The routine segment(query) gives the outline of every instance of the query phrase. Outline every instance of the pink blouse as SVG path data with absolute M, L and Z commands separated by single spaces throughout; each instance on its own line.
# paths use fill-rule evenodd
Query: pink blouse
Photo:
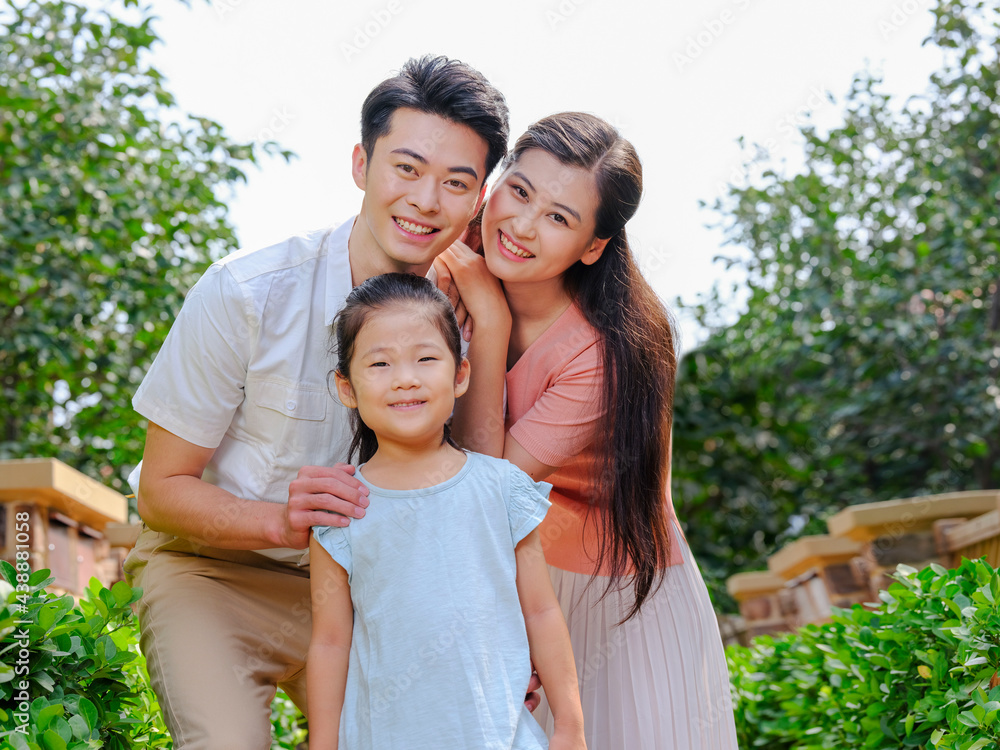
M 558 568 L 582 574 L 607 574 L 606 570 L 595 570 L 598 546 L 606 511 L 604 499 L 593 497 L 589 478 L 596 459 L 597 423 L 603 412 L 601 405 L 602 372 L 598 333 L 587 321 L 576 305 L 572 304 L 523 354 L 506 376 L 508 407 L 506 427 L 510 435 L 539 462 L 559 468 L 544 480 L 554 485 L 550 498 L 553 504 L 539 529 L 547 562 Z M 681 538 L 668 488 L 665 504 L 670 520 L 670 565 L 682 564 Z M 588 518 L 591 506 L 596 511 Z

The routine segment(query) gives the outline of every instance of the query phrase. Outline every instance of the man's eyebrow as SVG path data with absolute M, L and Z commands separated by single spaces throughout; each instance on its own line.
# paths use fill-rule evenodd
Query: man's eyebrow
M 396 154 L 401 154 L 409 156 L 422 164 L 427 164 L 427 159 L 420 154 L 410 149 L 404 148 L 399 148 L 392 151 L 391 153 Z
M 420 154 L 407 148 L 397 148 L 390 153 L 406 155 L 410 157 L 422 164 L 428 164 L 427 159 Z M 478 174 L 473 168 L 466 166 L 456 166 L 448 168 L 450 173 L 461 173 L 470 175 L 474 180 L 478 182 Z
M 555 203 L 554 205 L 559 208 L 570 214 L 579 222 L 581 219 L 579 213 L 565 204 Z M 523 181 L 533 192 L 537 192 L 532 184 L 524 174 L 516 170 L 512 175 Z

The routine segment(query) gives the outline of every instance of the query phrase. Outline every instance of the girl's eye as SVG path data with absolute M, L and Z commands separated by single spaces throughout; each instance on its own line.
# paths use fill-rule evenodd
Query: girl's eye
M 431 356 L 426 356 L 419 359 L 420 362 L 429 361 L 437 361 L 437 357 Z
M 387 367 L 388 363 L 379 361 L 381 362 L 374 362 L 368 366 L 372 367 Z

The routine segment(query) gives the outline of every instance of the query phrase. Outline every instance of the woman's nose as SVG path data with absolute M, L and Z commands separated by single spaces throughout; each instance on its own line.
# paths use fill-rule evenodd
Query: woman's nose
M 521 214 L 517 214 L 511 223 L 511 227 L 516 237 L 527 239 L 533 238 L 534 232 L 534 217 L 529 215 Z

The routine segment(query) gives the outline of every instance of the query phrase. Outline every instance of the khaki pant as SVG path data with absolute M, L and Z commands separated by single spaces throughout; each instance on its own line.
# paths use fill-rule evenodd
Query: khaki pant
M 264 750 L 271 746 L 270 705 L 279 685 L 305 713 L 305 663 L 311 632 L 311 613 L 308 569 L 278 562 L 253 552 L 197 547 L 186 541 L 145 527 L 124 565 L 129 584 L 144 588 L 137 609 L 141 635 L 139 644 L 146 658 L 151 681 L 177 750 Z

